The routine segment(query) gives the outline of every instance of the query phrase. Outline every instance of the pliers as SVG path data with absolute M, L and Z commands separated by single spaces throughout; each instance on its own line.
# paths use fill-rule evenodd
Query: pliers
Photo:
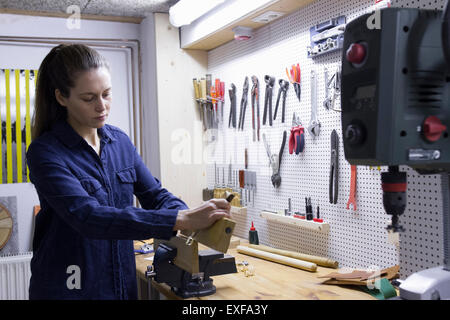
M 260 93 L 259 86 L 259 81 L 257 77 L 253 76 L 251 77 L 253 85 L 251 92 L 252 105 L 253 119 L 253 129 L 255 132 L 255 122 L 256 120 L 257 140 L 260 141 L 260 112 L 259 91 Z M 256 106 L 256 116 L 255 113 L 255 104 Z
M 331 134 L 331 157 L 330 166 L 329 189 L 329 202 L 333 204 L 337 204 L 338 194 L 338 174 L 339 142 L 339 137 L 336 131 L 337 130 L 333 130 Z
M 269 112 L 268 116 L 270 125 L 271 127 L 273 123 L 272 120 L 272 101 L 273 87 L 275 83 L 276 78 L 268 75 L 265 75 L 266 88 L 265 97 L 264 111 L 263 118 L 263 125 L 267 124 L 266 123 L 267 117 L 267 112 Z
M 276 120 L 277 113 L 280 101 L 281 96 L 283 95 L 282 106 L 282 123 L 286 122 L 285 121 L 285 115 L 286 97 L 289 86 L 289 82 L 282 79 L 281 79 L 277 82 L 279 82 L 279 86 L 280 86 L 278 94 L 277 99 L 276 105 L 274 113 L 274 120 Z
M 238 129 L 244 130 L 245 116 L 248 98 L 249 81 L 247 76 L 245 79 L 245 80 L 243 88 L 243 93 L 241 101 L 240 112 L 240 117 L 238 127 Z
M 234 128 L 236 128 L 236 87 L 232 82 L 231 87 L 231 89 L 229 89 L 230 105 L 229 123 L 228 127 L 231 128 L 231 126 Z
M 293 116 L 292 125 L 290 137 L 289 142 L 289 153 L 292 154 L 295 152 L 296 155 L 304 151 L 305 142 L 304 133 L 304 129 L 298 116 L 297 117 L 294 111 Z

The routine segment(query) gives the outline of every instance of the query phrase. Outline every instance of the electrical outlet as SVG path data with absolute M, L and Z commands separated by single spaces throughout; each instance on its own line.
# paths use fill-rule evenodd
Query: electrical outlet
M 272 21 L 277 19 L 282 16 L 286 14 L 282 12 L 270 11 L 268 11 L 252 19 L 253 22 L 262 23 L 268 23 Z

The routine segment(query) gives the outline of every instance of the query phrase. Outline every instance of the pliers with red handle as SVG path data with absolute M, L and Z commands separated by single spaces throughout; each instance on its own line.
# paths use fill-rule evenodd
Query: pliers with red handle
M 304 129 L 298 116 L 297 117 L 294 111 L 293 118 L 291 132 L 289 142 L 289 153 L 292 154 L 295 152 L 296 156 L 302 152 L 303 152 L 305 146 Z

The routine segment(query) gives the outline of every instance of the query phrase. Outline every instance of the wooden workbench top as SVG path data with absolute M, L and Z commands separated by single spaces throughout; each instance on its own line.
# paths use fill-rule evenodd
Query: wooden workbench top
M 236 263 L 244 261 L 248 262 L 254 269 L 254 275 L 246 277 L 243 272 L 212 277 L 214 285 L 216 286 L 216 293 L 209 296 L 198 298 L 192 298 L 188 300 L 310 300 L 376 300 L 372 296 L 356 288 L 320 284 L 326 279 L 319 279 L 318 276 L 325 275 L 337 270 L 317 266 L 317 272 L 310 272 L 238 253 L 236 249 L 229 249 L 227 253 L 235 257 Z M 151 257 L 153 253 L 145 255 L 136 255 L 136 265 L 138 277 L 145 279 L 145 273 L 147 266 L 152 264 L 152 260 L 145 260 L 145 258 Z M 165 284 L 159 284 L 153 281 L 152 284 L 157 290 L 170 299 L 181 299 L 171 292 L 170 287 Z M 198 248 L 202 250 L 206 248 Z

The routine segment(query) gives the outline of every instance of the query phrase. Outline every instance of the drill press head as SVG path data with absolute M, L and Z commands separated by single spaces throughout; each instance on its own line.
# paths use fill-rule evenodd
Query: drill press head
M 441 11 L 407 8 L 388 8 L 364 15 L 347 24 L 344 36 L 344 47 L 342 60 L 341 115 L 345 156 L 351 165 L 382 166 L 389 166 L 389 172 L 382 173 L 383 203 L 386 212 L 392 216 L 392 223 L 387 229 L 396 232 L 404 230 L 399 223 L 399 216 L 404 212 L 406 205 L 406 174 L 398 171 L 398 165 L 408 165 L 421 174 L 429 174 L 441 172 L 450 172 L 450 146 L 448 134 L 450 123 L 450 73 L 448 69 L 450 58 L 450 36 L 447 9 L 444 15 Z
M 342 130 L 344 137 L 344 148 L 346 159 L 353 165 L 388 166 L 407 165 L 422 173 L 430 173 L 450 170 L 450 143 L 447 129 L 450 125 L 450 80 L 442 42 L 442 11 L 405 8 L 389 8 L 359 17 L 347 25 L 344 37 L 344 50 L 342 60 L 342 90 L 341 94 L 342 114 Z M 369 23 L 374 19 L 378 19 L 379 23 Z

